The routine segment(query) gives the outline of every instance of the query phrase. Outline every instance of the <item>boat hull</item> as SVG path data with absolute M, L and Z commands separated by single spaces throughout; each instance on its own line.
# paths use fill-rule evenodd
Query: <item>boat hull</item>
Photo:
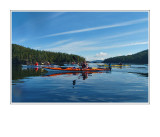
M 73 68 L 58 68 L 46 67 L 42 67 L 45 69 L 51 71 L 63 71 L 67 72 L 65 71 L 70 72 L 90 72 L 103 71 L 108 71 L 111 70 L 107 68 L 103 68 L 91 69 L 87 69 Z

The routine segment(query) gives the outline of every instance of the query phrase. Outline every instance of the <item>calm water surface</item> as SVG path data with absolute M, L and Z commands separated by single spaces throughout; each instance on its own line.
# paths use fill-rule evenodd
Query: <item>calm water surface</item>
M 114 102 L 119 103 L 117 102 L 123 103 L 123 102 L 127 103 L 138 102 L 136 103 L 143 102 L 148 102 L 148 65 L 132 65 L 129 67 L 118 67 L 112 68 L 112 72 L 90 73 L 64 73 L 55 71 L 51 72 L 47 72 L 47 71 L 41 68 L 35 68 L 24 66 L 22 68 L 17 66 L 12 68 L 12 102 L 44 102 L 48 103 L 53 102 L 106 102 L 110 103 Z M 90 66 L 96 66 L 96 64 L 90 64 Z

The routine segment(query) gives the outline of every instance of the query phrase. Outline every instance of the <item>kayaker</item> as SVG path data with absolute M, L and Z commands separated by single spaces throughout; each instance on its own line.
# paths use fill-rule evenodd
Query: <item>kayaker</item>
M 88 65 L 85 60 L 82 64 L 82 69 L 87 69 L 88 67 Z
M 111 63 L 109 63 L 109 68 L 111 71 Z
M 38 62 L 37 63 L 36 61 L 35 66 L 38 66 Z
M 122 65 L 121 61 L 119 64 L 120 65 Z
M 47 61 L 47 65 L 50 65 L 49 61 L 48 63 Z

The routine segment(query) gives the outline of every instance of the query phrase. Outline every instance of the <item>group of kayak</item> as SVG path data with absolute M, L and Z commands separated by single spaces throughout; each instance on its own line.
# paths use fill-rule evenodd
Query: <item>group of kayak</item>
M 74 71 L 78 72 L 83 71 L 108 71 L 106 70 L 110 71 L 112 69 L 106 68 L 90 68 L 92 67 L 86 68 L 80 68 L 70 67 L 66 68 L 60 67 L 56 68 L 52 67 L 43 67 L 43 68 L 51 70 L 55 70 L 68 71 Z
M 113 67 L 120 67 L 125 66 L 129 66 L 131 65 L 123 64 L 125 65 L 114 64 L 110 66 L 112 66 Z M 97 65 L 102 67 L 103 66 L 109 66 L 108 64 L 99 64 Z
M 86 62 L 85 60 L 82 64 L 77 64 L 78 67 L 73 66 L 75 67 L 66 67 L 68 66 L 60 67 L 42 67 L 49 70 L 54 70 L 67 71 L 82 72 L 87 71 L 88 72 L 93 71 L 91 72 L 100 71 L 111 71 L 111 70 L 110 66 L 109 68 L 96 68 L 88 67 L 88 64 Z
M 49 67 L 43 67 L 44 69 L 51 70 L 56 70 L 65 71 L 72 72 L 70 71 L 75 72 L 90 72 L 105 71 L 111 71 L 111 68 L 114 67 L 128 66 L 130 65 L 117 64 L 111 65 L 110 63 L 108 64 L 100 64 L 99 63 L 98 68 L 88 67 L 88 65 L 85 60 L 82 64 L 77 63 L 77 68 L 76 66 L 70 67 L 72 66 L 66 67 L 68 66 L 61 66 L 57 67 L 56 65 L 56 67 L 52 66 L 53 67 L 47 66 Z

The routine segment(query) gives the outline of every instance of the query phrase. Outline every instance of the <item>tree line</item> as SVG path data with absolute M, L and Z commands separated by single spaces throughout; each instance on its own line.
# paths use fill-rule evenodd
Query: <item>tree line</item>
M 37 61 L 40 64 L 46 64 L 44 63 L 49 62 L 51 64 L 57 64 L 66 63 L 77 62 L 81 62 L 85 60 L 85 58 L 77 55 L 64 53 L 57 52 L 53 52 L 41 50 L 37 50 L 29 48 L 27 48 L 23 46 L 15 44 L 12 44 L 12 64 L 21 64 L 28 65 L 35 64 Z
M 103 63 L 121 63 L 119 62 L 124 63 L 129 63 L 144 64 L 148 64 L 148 50 L 144 50 L 144 51 L 139 52 L 135 54 L 124 56 L 120 56 L 109 58 L 104 60 Z

